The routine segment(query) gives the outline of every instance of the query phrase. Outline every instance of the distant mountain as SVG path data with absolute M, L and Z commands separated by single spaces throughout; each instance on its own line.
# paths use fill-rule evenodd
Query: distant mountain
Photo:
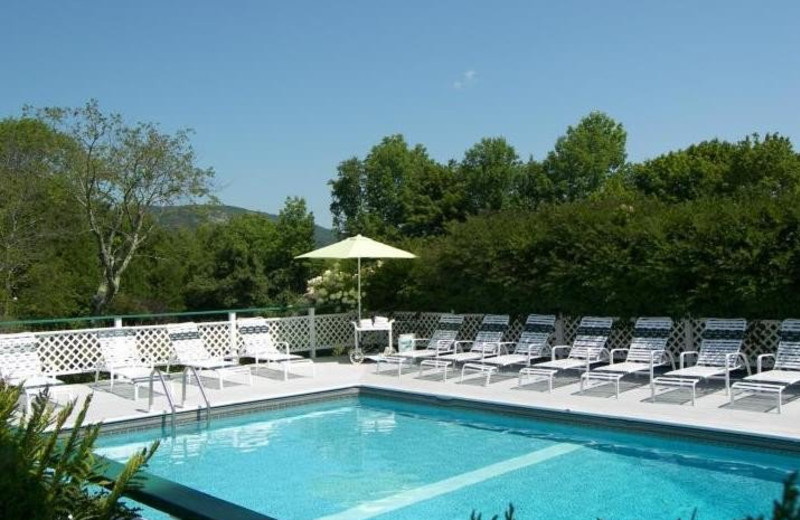
M 238 215 L 247 214 L 258 214 L 266 217 L 273 221 L 277 219 L 277 215 L 247 209 L 239 207 L 222 205 L 216 206 L 188 205 L 180 205 L 182 206 L 153 207 L 152 211 L 163 226 L 170 228 L 184 228 L 195 229 L 206 222 L 217 223 L 223 223 Z M 317 247 L 327 245 L 337 241 L 333 230 L 315 225 L 314 232 L 314 237 Z

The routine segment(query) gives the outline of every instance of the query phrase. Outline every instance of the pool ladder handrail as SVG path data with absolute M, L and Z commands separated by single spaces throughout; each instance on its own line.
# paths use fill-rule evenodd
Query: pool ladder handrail
M 149 382 L 148 413 L 151 411 L 153 403 L 154 394 L 153 390 L 154 376 L 157 376 L 160 382 L 166 396 L 170 410 L 171 431 L 174 436 L 175 432 L 175 421 L 176 409 L 173 397 L 172 396 L 171 391 L 164 379 L 163 374 L 160 369 L 154 367 L 150 374 Z
M 185 366 L 182 377 L 182 394 L 181 407 L 183 407 L 186 399 L 186 391 L 187 383 L 186 385 L 187 373 L 191 372 L 197 384 L 206 407 L 206 425 L 210 425 L 210 402 L 208 398 L 203 385 L 195 368 L 191 366 Z

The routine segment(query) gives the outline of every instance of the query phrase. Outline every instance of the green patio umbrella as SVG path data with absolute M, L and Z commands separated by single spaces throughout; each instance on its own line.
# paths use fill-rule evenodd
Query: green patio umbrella
M 361 319 L 361 278 L 360 271 L 362 258 L 395 258 L 408 259 L 417 258 L 414 254 L 382 243 L 363 236 L 359 234 L 341 241 L 312 251 L 295 257 L 299 259 L 309 258 L 314 259 L 358 259 L 358 290 L 357 294 L 358 304 L 358 318 Z

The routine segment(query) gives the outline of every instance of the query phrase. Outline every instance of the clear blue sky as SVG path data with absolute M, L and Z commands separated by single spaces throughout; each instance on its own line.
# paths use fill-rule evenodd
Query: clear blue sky
M 594 109 L 606 112 L 627 128 L 629 157 L 636 161 L 712 137 L 735 140 L 753 132 L 779 132 L 800 143 L 800 2 L 736 0 L 524 1 L 264 1 L 35 1 L 5 0 L 0 7 L 0 117 L 19 115 L 21 106 L 76 106 L 96 97 L 105 110 L 122 113 L 129 121 L 158 121 L 164 130 L 192 127 L 200 165 L 215 167 L 222 202 L 277 213 L 287 196 L 304 196 L 320 225 L 330 225 L 328 180 L 335 177 L 338 162 L 354 155 L 362 156 L 385 135 L 402 132 L 411 143 L 423 143 L 436 160 L 456 158 L 483 137 L 505 136 L 522 156 L 543 157 L 566 128 Z

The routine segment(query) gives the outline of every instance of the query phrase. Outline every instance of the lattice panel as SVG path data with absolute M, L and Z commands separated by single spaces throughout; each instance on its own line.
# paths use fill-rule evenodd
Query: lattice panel
M 222 322 L 206 322 L 197 324 L 199 334 L 208 352 L 214 357 L 220 357 L 231 354 L 236 354 L 235 350 L 231 345 L 230 325 L 228 321 Z
M 139 353 L 143 356 L 145 362 L 158 366 L 162 366 L 168 364 L 173 357 L 171 344 L 166 329 L 162 326 L 149 326 L 145 327 L 130 327 L 129 329 L 134 330 Z
M 290 351 L 296 352 L 309 350 L 311 345 L 310 334 L 310 318 L 306 316 L 298 317 L 276 318 L 269 318 L 266 320 L 269 325 L 269 329 L 272 334 L 275 341 L 285 342 L 289 344 Z M 315 318 L 317 329 L 319 329 L 319 323 L 324 315 Z
M 73 374 L 93 371 L 100 356 L 100 349 L 95 330 L 82 330 L 51 332 L 46 332 L 35 334 L 38 341 L 38 353 L 45 370 L 57 375 L 66 374 Z
M 315 316 L 315 325 L 316 343 L 318 348 L 332 348 L 339 345 L 347 347 L 354 347 L 354 329 L 351 323 L 357 319 L 355 313 L 343 313 L 339 314 L 319 315 Z

